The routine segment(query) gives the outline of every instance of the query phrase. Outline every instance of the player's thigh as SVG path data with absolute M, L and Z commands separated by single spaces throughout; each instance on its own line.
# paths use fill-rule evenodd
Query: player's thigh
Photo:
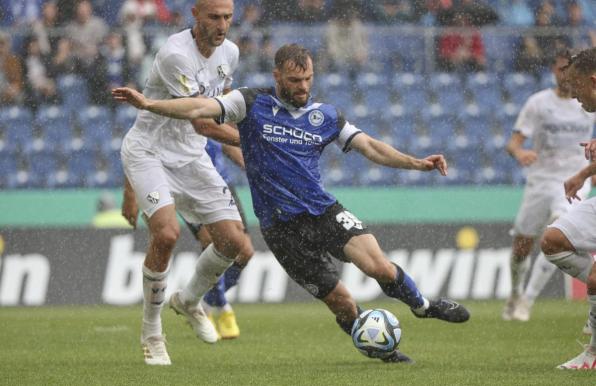
M 577 252 L 592 252 L 596 251 L 596 220 L 596 198 L 592 198 L 573 206 L 569 211 L 560 217 L 546 229 L 554 228 L 558 229 L 570 243 Z M 545 240 L 547 235 L 545 233 Z
M 264 240 L 280 264 L 291 279 L 316 298 L 323 299 L 336 287 L 339 281 L 339 271 L 332 258 L 313 242 L 304 238 L 298 226 L 294 227 L 275 226 L 262 231 Z
M 171 188 L 168 177 L 168 172 L 159 159 L 153 157 L 137 158 L 127 156 L 123 154 L 122 157 L 123 169 L 135 193 L 140 210 L 149 218 L 161 208 L 174 203 L 172 196 Z
M 551 204 L 555 196 L 551 189 L 553 184 L 545 183 L 541 183 L 529 182 L 524 190 L 522 201 L 516 217 L 512 231 L 513 235 L 522 235 L 528 237 L 538 237 L 544 228 L 548 223 L 551 216 Z
M 372 234 L 365 234 L 352 237 L 348 243 L 344 246 L 344 253 L 349 260 L 353 263 L 363 272 L 369 276 L 381 281 L 386 282 L 394 280 L 396 275 L 396 268 L 385 256 L 376 239 Z
M 184 219 L 192 223 L 211 224 L 224 220 L 242 221 L 234 199 L 229 189 L 221 177 L 213 167 L 208 167 L 197 161 L 176 169 L 169 169 L 168 178 L 176 204 L 177 209 Z

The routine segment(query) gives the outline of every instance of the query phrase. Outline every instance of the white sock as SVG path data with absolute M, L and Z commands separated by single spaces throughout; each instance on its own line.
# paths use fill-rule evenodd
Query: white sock
M 544 288 L 554 272 L 556 271 L 557 267 L 546 259 L 545 255 L 541 251 L 534 262 L 534 263 L 525 292 L 525 296 L 532 305 L 535 300 Z
M 423 315 L 425 310 L 426 311 L 429 308 L 430 304 L 430 303 L 427 298 L 423 297 L 423 305 L 415 309 L 412 309 L 414 313 L 421 315 Z
M 200 301 L 201 306 L 206 314 L 210 314 L 213 310 L 213 307 L 206 302 L 205 302 L 203 298 Z
M 161 319 L 160 315 L 165 299 L 165 293 L 167 286 L 167 279 L 168 271 L 162 272 L 153 272 L 143 264 L 143 321 L 141 339 L 144 340 L 152 336 L 161 335 L 162 331 Z
M 230 258 L 223 255 L 216 250 L 211 243 L 200 255 L 196 265 L 194 274 L 189 282 L 183 290 L 181 294 L 181 300 L 187 304 L 198 304 L 202 296 L 217 282 L 219 278 L 224 272 L 233 262 L 235 258 Z
M 233 311 L 233 309 L 231 305 L 229 304 L 231 303 L 227 303 L 223 306 L 222 306 L 220 310 L 224 312 L 229 312 Z
M 592 332 L 590 343 L 590 348 L 592 352 L 596 353 L 596 295 L 588 295 L 588 300 L 590 305 L 589 322 Z
M 519 257 L 512 255 L 511 254 L 510 261 L 511 276 L 512 286 L 511 295 L 515 297 L 520 296 L 523 292 L 524 282 L 531 263 L 530 259 L 526 256 L 523 261 L 519 261 Z

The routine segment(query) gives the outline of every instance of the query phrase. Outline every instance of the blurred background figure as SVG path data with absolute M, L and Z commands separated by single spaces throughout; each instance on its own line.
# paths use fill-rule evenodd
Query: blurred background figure
M 17 104 L 22 102 L 24 96 L 23 91 L 23 77 L 21 59 L 12 52 L 10 36 L 6 33 L 0 31 L 0 105 L 5 104 Z
M 96 213 L 92 221 L 92 226 L 95 228 L 127 228 L 132 229 L 132 227 L 122 215 L 119 206 L 116 205 L 116 200 L 113 194 L 107 191 L 103 191 L 100 195 L 97 202 Z
M 58 103 L 58 98 L 54 76 L 51 65 L 51 57 L 47 54 L 43 54 L 38 39 L 33 36 L 26 41 L 24 63 L 25 84 L 26 102 L 29 107 L 35 108 L 42 104 L 53 104 Z
M 364 69 L 368 59 L 368 36 L 363 23 L 359 18 L 359 13 L 358 2 L 355 0 L 335 0 L 334 7 L 331 12 L 332 17 L 327 26 L 325 33 L 325 50 L 328 60 L 328 69 L 331 71 L 347 72 L 353 79 L 356 75 L 356 73 Z
M 439 67 L 446 71 L 468 72 L 485 70 L 486 60 L 483 42 L 480 32 L 471 24 L 471 16 L 465 12 L 458 12 L 453 14 L 451 25 L 460 29 L 456 31 L 444 33 L 439 39 L 439 45 L 438 49 L 439 57 Z

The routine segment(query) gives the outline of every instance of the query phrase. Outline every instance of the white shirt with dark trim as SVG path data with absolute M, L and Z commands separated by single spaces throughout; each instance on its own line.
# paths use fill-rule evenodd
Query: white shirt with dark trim
M 277 221 L 287 221 L 296 216 L 305 212 L 315 215 L 319 215 L 336 202 L 335 198 L 324 190 L 320 177 L 319 160 L 322 152 L 327 145 L 333 142 L 345 152 L 349 151 L 352 139 L 362 131 L 347 122 L 334 106 L 328 104 L 309 101 L 306 106 L 297 108 L 281 101 L 275 94 L 274 89 L 254 89 L 242 88 L 216 98 L 222 108 L 221 122 L 238 122 L 247 175 L 253 200 L 254 211 L 260 221 L 261 227 L 267 228 Z
M 210 57 L 206 58 L 198 51 L 192 30 L 188 29 L 170 36 L 156 56 L 143 92 L 146 97 L 153 99 L 166 99 L 182 97 L 199 96 L 213 97 L 223 94 L 224 89 L 230 88 L 233 80 L 232 76 L 238 64 L 239 51 L 237 46 L 229 40 L 218 46 Z M 205 148 L 206 138 L 196 133 L 191 123 L 187 120 L 178 120 L 157 115 L 147 111 L 140 111 L 132 128 L 127 135 L 125 143 L 129 151 L 138 152 L 149 151 L 158 155 L 164 164 L 169 167 L 181 167 L 198 158 Z
M 531 140 L 533 149 L 538 155 L 538 160 L 527 169 L 527 179 L 558 179 L 562 181 L 574 174 L 587 164 L 583 149 L 579 144 L 592 138 L 596 114 L 586 112 L 575 99 L 567 98 L 560 98 L 553 89 L 546 89 L 531 95 L 522 108 L 513 129 Z

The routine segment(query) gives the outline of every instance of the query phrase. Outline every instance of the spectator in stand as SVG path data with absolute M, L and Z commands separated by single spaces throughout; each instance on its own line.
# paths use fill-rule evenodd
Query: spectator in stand
M 332 18 L 328 24 L 325 33 L 327 59 L 329 69 L 333 71 L 348 72 L 351 77 L 355 77 L 357 72 L 361 71 L 367 62 L 368 58 L 368 38 L 366 28 L 360 20 L 358 16 L 358 2 L 355 0 L 335 0 L 331 12 Z
M 263 19 L 266 23 L 293 22 L 320 23 L 328 20 L 325 5 L 325 0 L 288 0 L 284 1 L 274 0 L 262 0 L 261 7 L 264 12 Z
M 270 35 L 264 35 L 261 41 L 259 49 L 259 70 L 262 72 L 266 72 L 271 73 L 274 69 L 274 60 L 276 49 L 273 44 L 273 41 Z
M 410 0 L 381 0 L 381 1 L 373 3 L 373 17 L 376 22 L 387 24 L 407 23 L 416 22 L 416 17 L 413 5 Z
M 498 6 L 498 11 L 500 15 L 500 19 L 507 25 L 528 27 L 534 25 L 535 22 L 534 17 L 534 13 L 526 0 L 500 0 Z
M 135 67 L 130 65 L 126 54 L 126 50 L 123 44 L 123 39 L 120 33 L 114 31 L 109 33 L 104 44 L 100 48 L 100 54 L 98 59 L 95 63 L 94 76 L 88 80 L 91 90 L 97 90 L 93 93 L 92 97 L 97 103 L 102 104 L 112 103 L 109 97 L 111 89 L 123 84 L 127 84 L 135 87 L 135 75 L 133 71 Z
M 123 5 L 119 14 L 120 23 L 123 28 L 125 38 L 128 57 L 129 62 L 137 65 L 141 63 L 147 50 L 147 46 L 143 35 L 142 28 L 145 23 L 153 23 L 157 14 L 157 7 L 154 2 L 147 1 L 127 0 Z
M 514 70 L 518 72 L 524 72 L 529 73 L 538 78 L 546 69 L 547 62 L 545 54 L 540 48 L 536 39 L 534 36 L 524 36 L 522 39 L 515 55 L 514 64 Z
M 68 24 L 66 28 L 66 36 L 72 41 L 72 50 L 75 57 L 78 61 L 80 73 L 86 74 L 96 58 L 98 57 L 98 49 L 99 45 L 104 39 L 108 31 L 106 23 L 101 19 L 93 15 L 92 3 L 88 0 L 82 0 L 76 6 L 76 12 L 75 19 Z
M 69 74 L 75 72 L 77 68 L 77 60 L 74 55 L 72 51 L 72 44 L 69 38 L 62 38 L 57 42 L 56 52 L 52 59 L 52 63 L 53 73 L 57 75 Z
M 239 50 L 239 61 L 238 68 L 242 69 L 242 72 L 246 74 L 247 73 L 256 72 L 260 71 L 259 64 L 261 55 L 252 37 L 248 36 L 242 36 L 238 39 L 237 43 Z
M 57 21 L 58 9 L 55 1 L 48 1 L 43 4 L 41 19 L 34 21 L 32 25 L 32 31 L 38 42 L 40 51 L 42 55 L 52 55 L 56 50 L 59 38 L 51 33 L 53 33 L 53 29 L 57 27 Z
M 0 105 L 5 104 L 18 104 L 22 102 L 23 98 L 23 86 L 22 67 L 20 59 L 11 51 L 11 40 L 8 34 L 0 31 Z
M 570 44 L 565 37 L 559 34 L 555 31 L 550 31 L 546 30 L 555 27 L 560 26 L 562 23 L 557 19 L 554 6 L 550 1 L 546 0 L 539 5 L 536 14 L 536 27 L 545 30 L 546 34 L 537 34 L 535 38 L 541 51 L 546 55 L 560 50 L 570 46 Z
M 32 36 L 26 41 L 25 48 L 24 66 L 25 80 L 25 90 L 27 105 L 36 109 L 40 104 L 57 103 L 59 98 L 57 94 L 56 87 L 51 70 L 51 59 L 49 55 L 45 55 L 41 52 L 41 48 L 39 42 L 36 37 Z
M 480 26 L 496 24 L 499 20 L 499 15 L 491 6 L 482 1 L 474 0 L 459 0 L 454 8 L 454 13 L 466 13 L 470 24 L 476 26 Z
M 242 11 L 242 15 L 238 18 L 236 28 L 234 28 L 235 35 L 242 37 L 240 38 L 248 37 L 252 39 L 254 44 L 257 44 L 262 37 L 262 29 L 258 28 L 263 24 L 261 8 L 255 4 L 250 3 L 245 5 Z
M 584 15 L 582 5 L 578 2 L 573 1 L 568 4 L 566 8 L 567 12 L 567 25 L 575 29 L 567 36 L 567 37 L 572 47 L 578 49 L 587 49 L 596 46 L 596 30 L 592 29 L 591 23 L 587 21 Z
M 471 25 L 470 18 L 466 12 L 456 12 L 453 17 L 453 26 L 461 29 L 454 32 L 445 32 L 439 39 L 439 60 L 438 64 L 440 69 L 447 71 L 469 72 L 474 71 L 481 71 L 485 68 L 486 60 L 483 42 L 480 33 L 477 28 Z

